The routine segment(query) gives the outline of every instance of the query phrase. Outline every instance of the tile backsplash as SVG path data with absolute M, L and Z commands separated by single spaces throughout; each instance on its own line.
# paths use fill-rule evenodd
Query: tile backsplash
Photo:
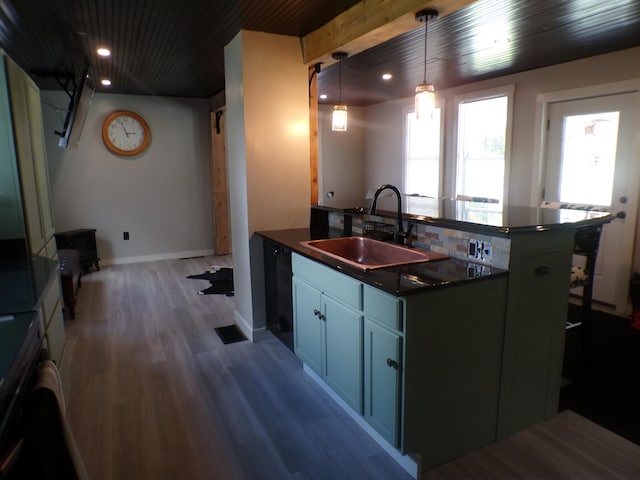
M 502 237 L 497 237 L 459 230 L 439 227 L 415 222 L 412 233 L 414 246 L 483 265 L 489 265 L 497 268 L 508 269 L 510 252 L 510 239 Z M 372 220 L 392 225 L 396 223 L 391 219 L 381 217 L 364 215 L 353 215 L 351 223 L 351 230 L 353 235 L 362 235 L 365 222 Z M 340 212 L 329 212 L 329 227 L 345 230 L 344 214 Z

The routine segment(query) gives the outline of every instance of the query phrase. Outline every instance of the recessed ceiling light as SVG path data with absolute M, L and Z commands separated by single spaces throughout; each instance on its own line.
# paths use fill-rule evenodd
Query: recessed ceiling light
M 105 86 L 111 86 L 112 83 L 111 80 L 107 79 L 102 79 L 101 82 L 102 85 Z
M 102 47 L 97 49 L 97 53 L 98 55 L 103 57 L 107 57 L 111 55 L 111 51 L 109 49 Z
M 321 99 L 323 99 L 323 100 L 328 98 L 328 95 L 326 94 L 322 94 L 318 97 Z
M 390 80 L 392 78 L 392 74 L 388 73 L 384 73 L 382 76 L 382 79 L 385 80 Z

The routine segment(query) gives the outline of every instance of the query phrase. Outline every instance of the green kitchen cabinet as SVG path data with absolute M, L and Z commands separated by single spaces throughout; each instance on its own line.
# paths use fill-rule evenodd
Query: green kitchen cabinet
M 421 458 L 422 467 L 428 468 L 495 441 L 499 402 L 507 279 L 504 275 L 487 281 L 469 282 L 454 287 L 429 289 L 414 295 L 398 297 L 361 282 L 310 259 L 294 253 L 292 257 L 295 350 L 300 359 L 392 447 L 403 455 L 410 454 Z
M 14 142 L 11 153 L 17 158 L 24 216 L 24 225 L 28 250 L 32 254 L 48 256 L 46 246 L 54 243 L 54 229 L 49 187 L 48 170 L 46 156 L 42 115 L 39 89 L 30 77 L 8 56 L 3 56 L 3 67 L 6 72 L 6 83 L 10 102 Z
M 294 327 L 294 346 L 296 355 L 319 376 L 322 376 L 322 340 L 324 328 L 323 322 L 319 318 L 321 292 L 314 287 L 294 277 L 292 285 L 293 289 Z
M 366 317 L 364 327 L 364 418 L 378 433 L 394 447 L 399 448 L 401 391 L 402 371 L 402 336 L 378 324 Z
M 327 268 L 293 255 L 294 272 L 298 272 L 293 279 L 294 335 L 294 349 L 299 358 L 342 398 L 355 411 L 362 414 L 362 364 L 363 312 L 352 306 L 361 304 L 361 284 L 348 278 L 340 279 L 336 282 L 324 283 Z M 346 294 L 348 304 L 333 297 L 342 297 Z M 339 288 L 346 285 L 346 289 Z

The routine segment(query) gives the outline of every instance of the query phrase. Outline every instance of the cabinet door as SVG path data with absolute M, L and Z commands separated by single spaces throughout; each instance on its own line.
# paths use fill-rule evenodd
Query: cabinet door
M 354 310 L 328 297 L 322 296 L 322 309 L 325 326 L 326 353 L 324 365 L 325 381 L 338 395 L 358 413 L 362 415 L 362 345 L 363 317 L 362 313 Z
M 323 343 L 324 323 L 320 318 L 320 291 L 305 282 L 293 277 L 294 334 L 294 347 L 296 355 L 315 372 L 322 377 L 322 353 Z
M 33 158 L 35 177 L 39 203 L 42 232 L 47 242 L 53 238 L 54 230 L 49 184 L 49 179 L 44 136 L 44 130 L 40 97 L 40 92 L 38 88 L 31 79 L 24 78 L 31 145 Z
M 402 358 L 401 354 L 402 338 L 397 334 L 365 318 L 364 327 L 364 416 L 368 423 L 384 438 L 395 447 L 399 447 L 400 390 L 402 374 L 401 370 Z
M 27 92 L 25 74 L 11 59 L 6 58 L 6 62 L 9 81 L 12 116 L 16 149 L 20 173 L 22 195 L 29 247 L 30 253 L 37 254 L 45 247 L 46 241 L 45 234 L 41 220 L 40 208 L 36 175 L 33 159 L 30 129 L 29 112 L 27 102 Z

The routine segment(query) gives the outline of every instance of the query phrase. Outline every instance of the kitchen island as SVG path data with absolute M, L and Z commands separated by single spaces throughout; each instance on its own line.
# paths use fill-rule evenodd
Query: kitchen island
M 414 224 L 412 232 L 414 246 L 450 255 L 449 259 L 370 271 L 362 271 L 299 244 L 302 240 L 361 234 L 369 217 L 356 209 L 341 210 L 317 207 L 311 229 L 259 232 L 260 236 L 282 244 L 293 251 L 293 287 L 295 351 L 310 372 L 373 429 L 374 433 L 403 456 L 417 459 L 419 472 L 541 422 L 557 414 L 561 375 L 564 334 L 574 240 L 577 230 L 597 229 L 614 218 L 605 212 L 588 212 L 580 219 L 571 210 L 500 206 L 448 201 L 437 203 L 437 215 L 429 216 L 427 208 L 408 207 L 403 216 L 404 222 Z M 376 221 L 393 223 L 395 216 L 391 210 L 377 213 Z M 318 229 L 318 212 L 326 214 L 325 228 Z

